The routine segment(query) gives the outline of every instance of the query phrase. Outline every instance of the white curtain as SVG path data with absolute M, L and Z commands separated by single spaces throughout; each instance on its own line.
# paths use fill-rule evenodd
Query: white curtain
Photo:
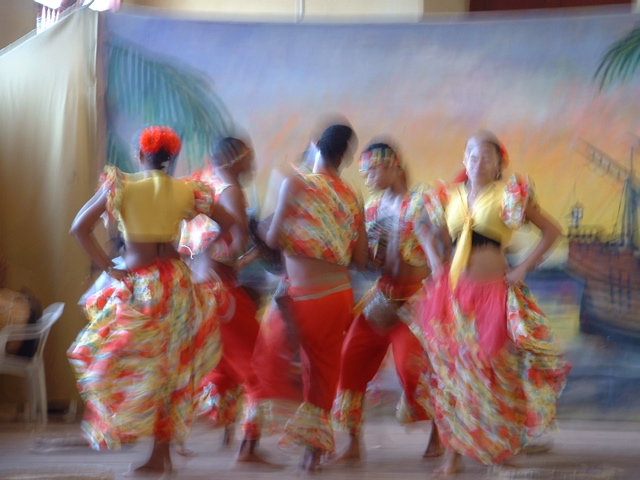
M 29 288 L 45 307 L 52 302 L 61 301 L 66 303 L 65 312 L 52 331 L 45 352 L 48 396 L 50 400 L 68 401 L 78 395 L 65 352 L 86 320 L 76 303 L 83 291 L 90 264 L 68 232 L 74 215 L 95 190 L 97 165 L 102 163 L 97 157 L 96 61 L 98 13 L 82 8 L 47 30 L 5 51 L 0 58 L 0 190 L 0 254 L 6 258 L 8 270 L 7 288 L 18 289 L 23 286 Z M 16 401 L 22 398 L 20 385 L 7 377 L 0 377 L 0 403 Z

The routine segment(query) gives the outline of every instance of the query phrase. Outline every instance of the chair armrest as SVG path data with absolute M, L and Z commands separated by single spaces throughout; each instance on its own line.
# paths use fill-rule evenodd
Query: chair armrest
M 8 341 L 14 341 L 38 339 L 46 328 L 50 328 L 50 325 L 32 324 L 27 325 L 9 325 L 0 330 L 0 345 L 3 339 L 5 344 Z

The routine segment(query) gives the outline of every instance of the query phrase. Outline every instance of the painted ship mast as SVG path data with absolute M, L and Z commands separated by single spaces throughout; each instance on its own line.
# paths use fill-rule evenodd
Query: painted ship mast
M 636 180 L 633 165 L 633 149 L 631 150 L 630 167 L 626 168 L 587 142 L 583 142 L 579 149 L 592 165 L 623 184 L 620 215 L 619 216 L 620 226 L 613 237 L 609 235 L 603 235 L 602 229 L 579 226 L 582 215 L 582 207 L 577 203 L 571 215 L 572 223 L 569 229 L 569 254 L 567 262 L 567 272 L 581 279 L 584 283 L 584 290 L 580 308 L 580 327 L 582 332 L 604 336 L 614 341 L 625 343 L 640 344 L 640 261 L 638 257 L 640 241 L 638 229 L 638 208 L 640 204 L 640 188 Z
M 619 245 L 623 247 L 628 247 L 632 248 L 640 246 L 638 235 L 638 208 L 640 205 L 640 188 L 636 180 L 633 165 L 633 160 L 634 150 L 632 146 L 629 159 L 630 167 L 626 168 L 587 142 L 583 142 L 581 146 L 582 154 L 597 168 L 616 180 L 623 182 L 621 223 Z

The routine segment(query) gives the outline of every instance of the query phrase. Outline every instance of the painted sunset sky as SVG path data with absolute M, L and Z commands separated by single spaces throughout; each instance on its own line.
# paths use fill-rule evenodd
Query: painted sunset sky
M 412 183 L 452 177 L 462 168 L 462 154 L 468 135 L 480 128 L 492 129 L 503 141 L 511 157 L 510 171 L 529 174 L 534 181 L 541 205 L 566 228 L 566 217 L 577 200 L 584 205 L 584 223 L 612 228 L 616 221 L 622 184 L 593 168 L 577 148 L 584 139 L 628 167 L 630 147 L 640 134 L 640 73 L 626 85 L 616 85 L 600 92 L 593 76 L 603 52 L 640 20 L 640 16 L 608 9 L 575 11 L 558 16 L 543 15 L 457 18 L 442 17 L 419 24 L 383 24 L 357 25 L 216 23 L 119 14 L 107 15 L 107 34 L 123 39 L 162 60 L 199 71 L 210 79 L 212 91 L 223 103 L 234 122 L 250 135 L 257 155 L 256 196 L 268 214 L 277 183 L 271 171 L 297 159 L 316 130 L 320 119 L 336 112 L 347 117 L 358 134 L 360 150 L 379 134 L 392 138 L 403 156 Z M 367 197 L 355 163 L 347 168 L 344 175 Z

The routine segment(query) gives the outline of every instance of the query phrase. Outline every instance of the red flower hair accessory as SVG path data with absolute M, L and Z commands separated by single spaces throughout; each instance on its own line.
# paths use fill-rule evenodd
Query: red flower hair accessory
M 467 171 L 463 169 L 463 170 L 459 172 L 456 176 L 453 181 L 453 183 L 463 183 L 467 181 L 468 180 L 468 176 Z
M 510 161 L 508 153 L 502 142 L 498 141 L 497 144 L 502 160 L 502 165 L 503 167 L 507 167 Z
M 143 129 L 140 135 L 139 143 L 141 152 L 146 155 L 151 155 L 163 150 L 172 156 L 177 156 L 181 148 L 181 140 L 172 128 L 164 126 L 152 126 Z

